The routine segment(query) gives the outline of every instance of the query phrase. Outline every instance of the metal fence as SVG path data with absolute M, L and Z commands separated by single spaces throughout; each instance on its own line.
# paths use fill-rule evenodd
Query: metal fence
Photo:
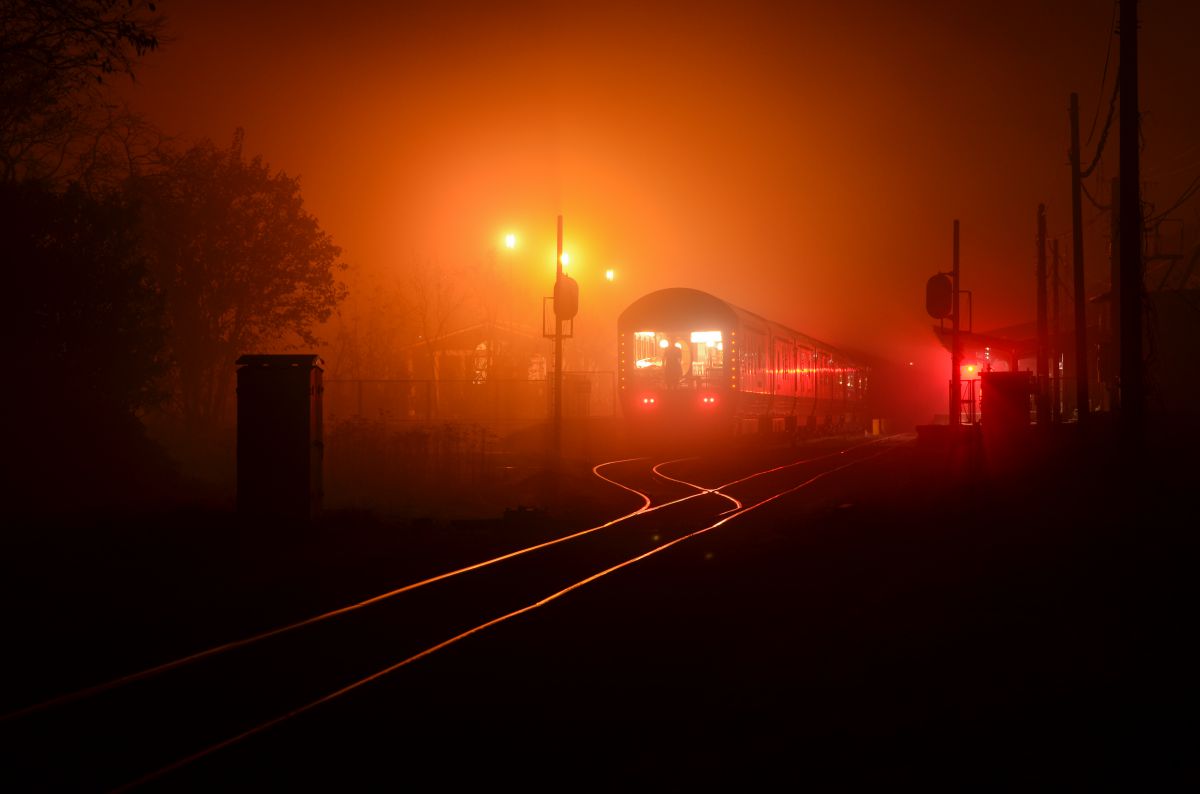
M 332 425 L 352 419 L 368 419 L 390 425 L 421 423 L 467 423 L 485 426 L 516 426 L 546 421 L 553 413 L 553 384 L 547 380 L 324 380 L 324 420 Z M 615 381 L 613 372 L 567 372 L 563 372 L 563 415 L 567 418 L 609 418 L 615 416 Z
M 1029 422 L 1040 424 L 1043 420 L 1038 418 L 1037 403 L 1038 389 L 1045 389 L 1048 414 L 1044 421 L 1073 422 L 1078 420 L 1078 409 L 1076 404 L 1075 379 L 1071 378 L 1046 379 L 1042 382 L 1035 378 L 1031 382 L 1031 389 L 1028 399 Z M 962 379 L 960 383 L 960 423 L 969 425 L 978 424 L 982 417 L 982 379 Z M 1106 395 L 1100 390 L 1100 384 L 1093 384 L 1089 399 L 1089 410 L 1095 412 L 1109 410 L 1103 399 Z M 953 381 L 948 383 L 950 399 L 953 399 Z

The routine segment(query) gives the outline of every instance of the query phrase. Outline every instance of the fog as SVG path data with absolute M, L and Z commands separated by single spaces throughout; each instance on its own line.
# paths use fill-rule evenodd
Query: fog
M 952 221 L 962 222 L 962 286 L 972 291 L 975 328 L 985 330 L 1034 320 L 1035 208 L 1045 202 L 1051 233 L 1070 251 L 1068 100 L 1079 92 L 1085 159 L 1096 149 L 1117 65 L 1112 2 L 746 4 L 509 4 L 221 2 L 163 2 L 173 38 L 141 68 L 129 100 L 168 130 L 225 143 L 238 125 L 246 128 L 246 148 L 302 181 L 306 204 L 345 252 L 351 295 L 324 336 L 330 339 L 380 294 L 402 289 L 417 262 L 468 274 L 497 258 L 514 320 L 537 328 L 553 280 L 555 217 L 563 214 L 570 273 L 581 283 L 578 339 L 611 340 L 616 312 L 640 295 L 669 285 L 700 288 L 829 343 L 900 360 L 942 361 L 923 303 L 925 279 L 950 267 Z M 1185 186 L 1194 160 L 1199 99 L 1187 37 L 1200 25 L 1195 3 L 1143 3 L 1141 76 L 1147 198 L 1165 205 Z M 1106 221 L 1086 205 L 1088 283 L 1107 280 Z M 1105 162 L 1088 186 L 1101 197 L 1116 168 L 1114 125 Z M 398 323 L 375 329 L 412 342 L 413 329 Z M 500 246 L 506 232 L 519 236 L 512 253 Z M 1109 46 L 1108 80 L 1099 94 Z

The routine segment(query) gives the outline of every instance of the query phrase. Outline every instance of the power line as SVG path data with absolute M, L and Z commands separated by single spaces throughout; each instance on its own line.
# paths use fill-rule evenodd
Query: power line
M 1147 227 L 1163 220 L 1172 212 L 1177 209 L 1189 200 L 1200 191 L 1200 177 L 1196 177 L 1192 181 L 1184 190 L 1181 194 L 1179 198 L 1166 209 L 1144 220 Z
M 1080 173 L 1080 178 L 1085 179 L 1090 176 L 1100 161 L 1111 126 L 1115 112 L 1120 91 L 1120 67 L 1118 67 L 1118 78 L 1114 83 L 1112 95 L 1110 99 L 1108 115 L 1098 143 L 1096 152 L 1089 166 Z
M 1081 185 L 1083 193 L 1092 205 L 1098 210 L 1105 212 L 1112 209 L 1111 205 L 1105 205 L 1100 203 L 1092 196 L 1085 183 L 1081 181 Z
M 1111 57 L 1112 44 L 1116 34 L 1119 4 L 1114 0 L 1113 5 L 1113 16 L 1110 25 L 1110 32 L 1106 49 L 1106 54 L 1098 96 L 1103 96 L 1106 79 Z M 1090 144 L 1094 134 L 1100 111 L 1100 106 L 1098 103 L 1086 144 Z

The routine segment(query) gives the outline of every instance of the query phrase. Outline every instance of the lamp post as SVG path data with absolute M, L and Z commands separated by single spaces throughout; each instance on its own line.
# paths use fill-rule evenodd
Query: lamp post
M 563 220 L 560 214 L 557 219 L 557 238 L 556 271 L 553 293 L 553 309 L 555 317 L 554 330 L 555 349 L 553 391 L 554 402 L 553 415 L 553 450 L 557 461 L 561 460 L 563 365 L 562 343 L 564 338 L 563 325 L 565 321 L 573 320 L 578 310 L 578 283 L 564 273 L 563 267 L 569 261 L 568 256 L 563 250 Z
M 500 290 L 509 328 L 513 325 L 513 260 L 518 244 L 518 237 L 514 232 L 509 232 L 504 235 L 505 262 L 506 270 L 503 290 Z
M 557 218 L 557 238 L 556 273 L 554 289 L 555 335 L 554 386 L 554 453 L 557 461 L 561 459 L 562 390 L 562 336 L 563 316 L 559 304 L 560 290 L 563 274 L 563 219 L 561 214 Z

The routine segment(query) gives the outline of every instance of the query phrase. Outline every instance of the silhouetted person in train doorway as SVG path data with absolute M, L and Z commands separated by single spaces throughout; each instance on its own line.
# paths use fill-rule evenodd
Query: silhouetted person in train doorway
M 682 377 L 682 351 L 676 339 L 671 339 L 670 344 L 664 352 L 664 375 L 667 388 L 672 389 L 677 388 Z

